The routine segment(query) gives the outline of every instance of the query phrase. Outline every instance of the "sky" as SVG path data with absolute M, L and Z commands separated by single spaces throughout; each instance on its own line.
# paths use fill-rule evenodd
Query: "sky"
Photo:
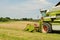
M 0 0 L 0 17 L 5 17 L 16 18 L 20 18 L 18 19 L 23 18 L 28 18 L 39 19 L 41 17 L 40 10 L 41 9 L 49 9 L 59 2 L 60 0 Z

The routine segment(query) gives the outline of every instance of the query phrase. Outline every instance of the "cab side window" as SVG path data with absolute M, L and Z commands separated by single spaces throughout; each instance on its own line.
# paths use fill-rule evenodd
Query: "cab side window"
M 56 14 L 56 17 L 60 18 L 60 14 Z

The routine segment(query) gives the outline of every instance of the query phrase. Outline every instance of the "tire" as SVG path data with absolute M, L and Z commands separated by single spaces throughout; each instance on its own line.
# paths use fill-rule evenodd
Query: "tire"
M 52 28 L 51 24 L 47 23 L 43 23 L 41 31 L 43 32 L 41 33 L 48 33 L 52 32 Z

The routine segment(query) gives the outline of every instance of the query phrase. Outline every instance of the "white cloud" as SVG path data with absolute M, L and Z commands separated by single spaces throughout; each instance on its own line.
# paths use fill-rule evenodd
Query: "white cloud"
M 17 4 L 13 6 L 10 5 L 9 9 L 10 7 L 10 10 L 17 10 L 24 11 L 22 10 L 27 11 L 29 10 L 30 11 L 38 9 L 43 8 L 46 6 L 50 6 L 52 4 L 50 3 L 49 3 L 45 0 L 30 0 L 22 4 Z
M 35 13 L 37 9 L 38 10 L 42 8 L 48 7 L 48 6 L 53 5 L 45 0 L 27 0 L 27 1 L 20 3 L 21 2 L 14 4 L 8 3 L 8 0 L 7 3 L 5 2 L 4 1 L 3 3 L 1 2 L 2 3 L 3 5 L 0 4 L 0 13 L 3 13 L 4 15 L 4 13 L 14 15 L 12 16 L 17 15 L 18 18 L 19 13 L 21 17 L 23 15 L 26 16 L 26 14 L 28 18 L 28 13 L 30 17 L 32 12 L 34 14 L 36 14 L 34 17 L 37 15 L 40 15 L 36 13 Z M 11 15 L 7 15 L 9 16 Z M 4 4 L 5 3 L 6 3 L 6 4 Z M 46 8 L 46 9 L 47 9 L 48 8 Z M 38 11 L 38 13 L 39 13 L 39 12 Z M 32 16 L 33 18 L 33 15 Z

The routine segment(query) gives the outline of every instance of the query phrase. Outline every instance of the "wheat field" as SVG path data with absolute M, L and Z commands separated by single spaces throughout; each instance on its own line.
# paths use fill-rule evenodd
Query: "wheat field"
M 52 33 L 48 33 L 46 34 L 38 32 L 28 32 L 23 30 L 26 26 L 28 24 L 36 24 L 34 23 L 39 24 L 38 22 L 34 22 L 24 21 L 14 21 L 12 22 L 0 22 L 0 40 L 60 40 L 60 34 Z

